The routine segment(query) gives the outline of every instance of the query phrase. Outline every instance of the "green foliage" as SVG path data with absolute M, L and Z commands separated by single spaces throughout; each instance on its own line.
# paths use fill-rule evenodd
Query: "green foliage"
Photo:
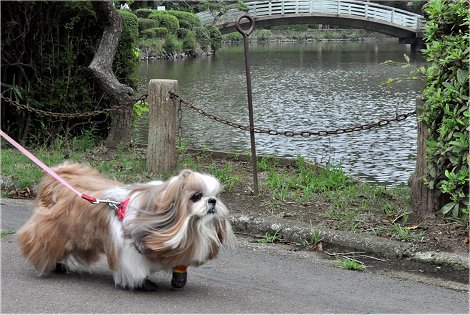
M 429 17 L 425 32 L 426 47 L 425 52 L 426 58 L 430 63 L 426 73 L 426 86 L 423 93 L 425 102 L 421 119 L 429 126 L 427 146 L 428 173 L 428 184 L 430 188 L 439 188 L 441 192 L 449 196 L 450 202 L 443 207 L 442 212 L 468 222 L 469 178 L 468 164 L 469 158 L 468 152 L 469 134 L 469 112 L 468 108 L 469 96 L 469 51 L 468 44 L 470 39 L 469 32 L 469 2 L 465 0 L 433 0 L 424 8 Z
M 180 27 L 190 29 L 188 30 L 193 30 L 197 27 L 201 27 L 202 26 L 200 21 L 198 17 L 194 13 L 190 12 L 178 11 L 172 10 L 168 10 L 167 13 L 172 15 L 176 17 L 178 19 Z
M 210 36 L 208 31 L 207 28 L 203 27 L 197 27 L 194 29 L 196 36 L 196 38 L 199 43 L 201 49 L 204 51 L 210 46 L 211 42 Z
M 238 42 L 243 40 L 243 35 L 238 32 L 232 32 L 223 36 L 224 38 L 224 40 L 229 41 Z
M 217 27 L 213 26 L 208 26 L 207 29 L 210 37 L 210 41 L 211 49 L 215 51 L 221 47 L 222 45 L 222 36 L 220 31 Z
M 155 28 L 159 26 L 159 22 L 158 21 L 154 19 L 144 18 L 140 18 L 138 19 L 139 31 L 147 30 L 145 29 Z
M 262 41 L 266 41 L 270 40 L 271 36 L 272 36 L 271 31 L 264 29 L 257 32 L 257 40 Z
M 179 23 L 178 19 L 174 16 L 170 14 L 165 11 L 157 11 L 149 15 L 149 18 L 158 21 L 158 26 L 167 28 L 170 33 L 176 33 L 176 32 L 179 27 Z
M 152 9 L 143 8 L 135 10 L 135 14 L 140 18 L 148 18 L 150 14 L 155 13 L 153 12 L 157 12 L 156 11 Z
M 196 33 L 193 31 L 188 31 L 185 36 L 182 42 L 182 48 L 184 53 L 188 55 L 193 56 L 197 54 L 198 44 L 196 38 Z
M 348 257 L 341 257 L 336 259 L 340 267 L 344 269 L 351 270 L 363 271 L 365 268 L 364 264 L 363 263 L 356 260 L 352 259 Z
M 148 28 L 150 29 L 145 29 L 140 32 L 140 37 L 143 38 L 151 39 L 156 37 L 156 34 L 155 29 L 157 28 Z
M 165 40 L 163 47 L 166 52 L 171 54 L 178 53 L 182 51 L 183 47 L 181 42 L 177 40 L 176 36 L 173 34 L 168 34 Z
M 94 85 L 94 81 L 88 68 L 101 37 L 102 29 L 96 17 L 90 2 L 10 2 L 2 4 L 1 35 L 2 90 L 19 102 L 34 108 L 55 112 L 74 113 L 98 109 L 109 106 L 109 101 Z M 92 125 L 101 125 L 101 136 L 107 136 L 107 122 L 102 116 L 85 122 L 81 120 L 59 122 L 52 118 L 35 115 L 30 115 L 7 105 L 2 115 L 2 129 L 21 142 L 47 143 L 59 134 L 70 133 L 79 134 L 83 128 L 88 128 Z
M 123 29 L 119 41 L 118 50 L 113 65 L 113 70 L 116 76 L 120 81 L 122 83 L 128 85 L 133 88 L 136 88 L 137 84 L 137 79 L 135 72 L 139 64 L 139 54 L 137 50 L 137 46 L 139 35 L 138 17 L 127 10 L 118 10 L 119 13 L 124 20 Z

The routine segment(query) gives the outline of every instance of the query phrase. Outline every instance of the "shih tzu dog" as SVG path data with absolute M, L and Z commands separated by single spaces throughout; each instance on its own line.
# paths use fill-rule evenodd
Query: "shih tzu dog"
M 228 219 L 228 210 L 218 197 L 221 186 L 218 180 L 209 175 L 186 170 L 164 182 L 157 181 L 141 184 L 126 185 L 103 177 L 95 170 L 86 165 L 64 163 L 54 170 L 71 185 L 89 195 L 101 199 L 126 200 L 127 205 L 125 215 L 120 219 L 112 208 L 105 204 L 92 204 L 80 198 L 49 175 L 42 180 L 36 200 L 37 206 L 32 216 L 18 232 L 18 241 L 27 260 L 32 263 L 41 275 L 51 272 L 67 272 L 71 266 L 78 264 L 87 266 L 99 260 L 103 253 L 106 257 L 108 266 L 112 271 L 115 284 L 124 288 L 151 291 L 156 290 L 156 284 L 146 278 L 154 272 L 162 270 L 173 271 L 172 287 L 183 288 L 186 282 L 186 266 L 198 266 L 217 257 L 219 251 L 223 245 L 230 246 L 234 244 L 235 237 Z

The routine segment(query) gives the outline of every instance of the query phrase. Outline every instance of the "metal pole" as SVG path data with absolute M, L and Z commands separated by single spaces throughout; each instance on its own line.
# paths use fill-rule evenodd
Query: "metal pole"
M 249 15 L 245 14 L 241 15 L 236 19 L 235 24 L 237 30 L 243 37 L 244 44 L 245 64 L 246 72 L 247 90 L 248 102 L 249 120 L 250 128 L 251 150 L 251 157 L 253 180 L 253 190 L 255 195 L 258 195 L 259 191 L 258 187 L 257 166 L 256 146 L 255 142 L 254 123 L 253 113 L 252 94 L 251 77 L 248 50 L 249 43 L 248 36 L 253 32 L 255 23 L 254 24 L 254 19 Z M 247 19 L 250 23 L 250 28 L 246 31 L 241 28 L 240 23 L 241 19 Z

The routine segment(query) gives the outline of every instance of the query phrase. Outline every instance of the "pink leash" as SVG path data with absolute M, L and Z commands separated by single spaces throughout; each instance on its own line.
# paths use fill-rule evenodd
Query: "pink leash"
M 73 192 L 78 196 L 94 204 L 102 203 L 106 203 L 116 211 L 121 222 L 124 216 L 127 205 L 130 199 L 127 199 L 122 203 L 110 200 L 100 200 L 94 197 L 81 193 L 73 187 L 62 178 L 50 168 L 37 158 L 31 153 L 26 149 L 19 144 L 0 129 L 0 135 L 4 138 L 9 142 L 22 153 L 53 177 Z

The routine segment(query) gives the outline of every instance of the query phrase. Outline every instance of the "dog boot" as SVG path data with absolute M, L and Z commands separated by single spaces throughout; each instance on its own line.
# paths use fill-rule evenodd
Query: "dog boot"
M 171 283 L 172 287 L 177 288 L 182 288 L 186 285 L 187 279 L 187 266 L 178 266 L 173 269 L 173 273 Z
M 137 289 L 146 292 L 152 292 L 157 290 L 157 284 L 153 282 L 146 278 L 143 283 L 141 287 Z

